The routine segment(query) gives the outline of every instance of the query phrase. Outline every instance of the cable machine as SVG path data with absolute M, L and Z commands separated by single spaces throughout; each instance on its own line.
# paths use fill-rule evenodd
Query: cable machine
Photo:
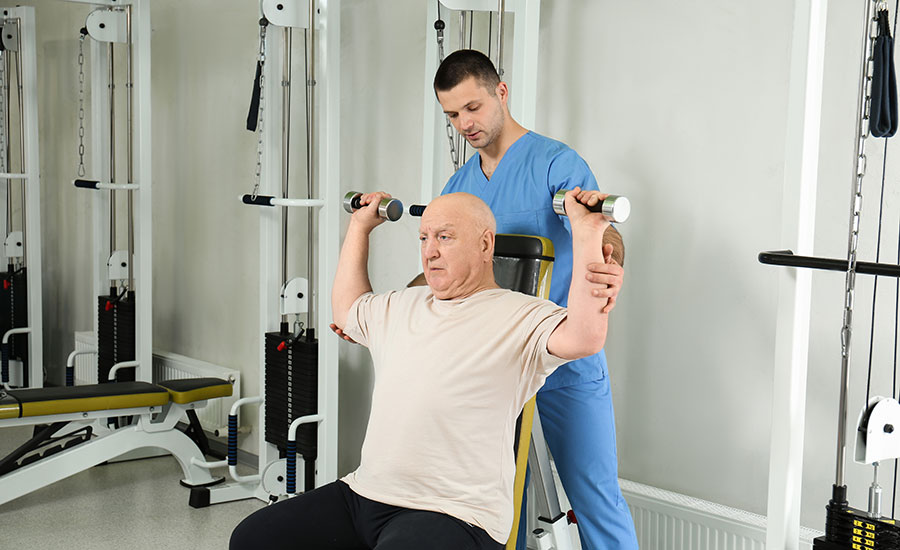
M 317 338 L 316 332 L 331 322 L 330 294 L 339 251 L 339 191 L 340 3 L 336 0 L 261 0 L 260 9 L 258 59 L 247 128 L 258 133 L 257 159 L 253 191 L 240 197 L 243 204 L 259 208 L 260 222 L 259 268 L 260 272 L 260 314 L 259 385 L 263 395 L 237 400 L 230 413 L 227 461 L 203 464 L 207 467 L 228 465 L 233 484 L 192 490 L 191 505 L 196 507 L 252 497 L 269 502 L 329 483 L 337 478 L 337 412 L 338 338 Z M 246 476 L 237 473 L 237 414 L 240 406 L 258 403 L 258 474 Z M 306 140 L 305 171 L 291 171 L 292 122 L 300 110 L 292 106 L 297 93 L 303 94 Z M 292 216 L 305 216 L 308 244 L 305 277 L 291 274 L 290 262 L 299 247 L 287 224 Z M 297 50 L 302 50 L 303 79 L 298 84 L 295 70 Z M 298 452 L 304 462 L 298 477 L 296 467 Z
M 825 3 L 818 0 L 797 3 L 795 26 L 801 31 L 795 39 L 792 63 L 791 108 L 795 113 L 803 111 L 803 117 L 790 117 L 788 137 L 801 144 L 795 171 L 786 170 L 786 178 L 799 175 L 801 192 L 788 195 L 786 215 L 801 214 L 786 233 L 801 250 L 798 256 L 789 251 L 762 252 L 758 257 L 761 263 L 799 268 L 794 283 L 779 285 L 791 304 L 779 307 L 779 334 L 783 325 L 789 324 L 787 334 L 776 341 L 776 377 L 770 469 L 768 546 L 795 549 L 799 544 L 799 500 L 802 460 L 810 288 L 809 269 L 837 271 L 845 274 L 842 327 L 840 332 L 841 372 L 835 475 L 831 498 L 826 507 L 826 535 L 815 539 L 813 547 L 820 550 L 900 548 L 900 531 L 892 514 L 884 515 L 878 475 L 879 463 L 894 459 L 894 494 L 896 500 L 897 459 L 900 455 L 900 435 L 894 428 L 900 424 L 900 406 L 897 402 L 897 348 L 894 342 L 894 380 L 890 397 L 872 395 L 871 387 L 878 277 L 895 279 L 896 295 L 900 297 L 900 242 L 896 264 L 880 263 L 885 180 L 883 172 L 878 225 L 876 262 L 862 262 L 858 257 L 863 191 L 868 162 L 866 147 L 869 137 L 892 137 L 897 129 L 897 96 L 892 55 L 891 33 L 896 31 L 896 2 L 892 24 L 887 1 L 865 0 L 854 150 L 855 171 L 852 178 L 847 259 L 833 259 L 806 255 L 811 248 L 814 221 L 816 168 L 824 50 Z M 869 365 L 865 403 L 857 419 L 854 461 L 874 467 L 866 509 L 850 507 L 847 494 L 846 474 L 851 355 L 857 274 L 875 275 L 869 347 Z M 898 331 L 899 311 L 895 308 L 894 333 Z M 881 165 L 887 166 L 887 140 Z
M 40 192 L 34 7 L 2 8 L 0 22 L 0 136 L 0 202 L 6 205 L 0 209 L 0 224 L 5 225 L 4 256 L 6 269 L 0 276 L 0 355 L 0 387 L 43 387 L 40 218 Z
M 152 381 L 152 235 L 150 83 L 150 17 L 149 0 L 68 0 L 100 7 L 89 14 L 80 32 L 79 51 L 79 155 L 78 178 L 73 182 L 76 187 L 93 190 L 93 287 L 98 309 L 94 322 L 97 348 L 88 352 L 97 354 L 97 381 Z M 84 158 L 84 42 L 90 41 L 91 122 L 92 142 L 91 177 L 87 179 Z M 124 125 L 117 110 L 121 92 L 116 92 L 119 86 L 124 88 Z M 67 367 L 67 386 L 73 383 L 73 369 Z M 119 161 L 124 140 L 124 168 Z

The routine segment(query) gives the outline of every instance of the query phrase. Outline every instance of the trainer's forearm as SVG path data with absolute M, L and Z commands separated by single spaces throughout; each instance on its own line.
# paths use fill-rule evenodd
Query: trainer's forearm
M 605 230 L 603 240 L 604 244 L 611 244 L 613 247 L 612 259 L 616 261 L 620 266 L 624 266 L 624 261 L 625 249 L 624 242 L 621 235 L 614 226 L 611 225 Z
M 351 220 L 340 254 L 332 292 L 333 322 L 342 330 L 346 325 L 347 313 L 356 299 L 363 294 L 372 291 L 367 268 L 369 244 L 369 232 L 360 227 Z

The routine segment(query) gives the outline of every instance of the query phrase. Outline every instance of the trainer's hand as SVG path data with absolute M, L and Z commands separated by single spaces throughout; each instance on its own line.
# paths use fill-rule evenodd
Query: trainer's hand
M 350 337 L 345 334 L 335 323 L 330 324 L 330 329 L 338 336 L 346 341 L 351 343 L 356 344 L 358 343 Z
M 588 281 L 595 283 L 597 287 L 592 290 L 592 296 L 600 298 L 605 298 L 608 300 L 607 305 L 603 308 L 602 313 L 608 313 L 614 308 L 618 294 L 624 281 L 624 269 L 612 258 L 613 246 L 610 244 L 604 244 L 603 249 L 605 263 L 591 263 L 587 265 L 588 272 L 585 276 Z

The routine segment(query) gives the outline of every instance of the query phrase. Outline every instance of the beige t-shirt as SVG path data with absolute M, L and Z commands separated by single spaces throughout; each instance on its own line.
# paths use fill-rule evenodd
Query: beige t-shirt
M 461 300 L 437 300 L 428 287 L 417 287 L 384 294 L 364 294 L 351 305 L 344 333 L 369 348 L 374 361 L 375 377 L 371 410 L 359 469 L 343 478 L 353 491 L 364 497 L 390 505 L 441 512 L 482 528 L 496 541 L 506 543 L 512 523 L 515 464 L 513 451 L 515 422 L 527 400 L 534 395 L 554 369 L 565 362 L 547 352 L 547 340 L 566 315 L 566 310 L 548 301 L 503 289 L 485 290 Z

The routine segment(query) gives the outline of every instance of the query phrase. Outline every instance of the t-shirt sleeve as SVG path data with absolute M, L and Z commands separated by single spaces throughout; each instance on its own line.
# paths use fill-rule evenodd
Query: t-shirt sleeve
M 535 298 L 524 307 L 524 318 L 518 326 L 524 332 L 525 346 L 524 350 L 526 374 L 539 384 L 558 367 L 567 362 L 567 360 L 557 357 L 549 352 L 547 346 L 550 336 L 557 327 L 567 316 L 567 310 L 547 300 Z
M 343 329 L 344 333 L 363 346 L 370 347 L 372 343 L 378 341 L 385 328 L 389 302 L 394 292 L 382 294 L 374 294 L 370 292 L 362 295 L 351 305 L 347 315 L 346 325 Z

